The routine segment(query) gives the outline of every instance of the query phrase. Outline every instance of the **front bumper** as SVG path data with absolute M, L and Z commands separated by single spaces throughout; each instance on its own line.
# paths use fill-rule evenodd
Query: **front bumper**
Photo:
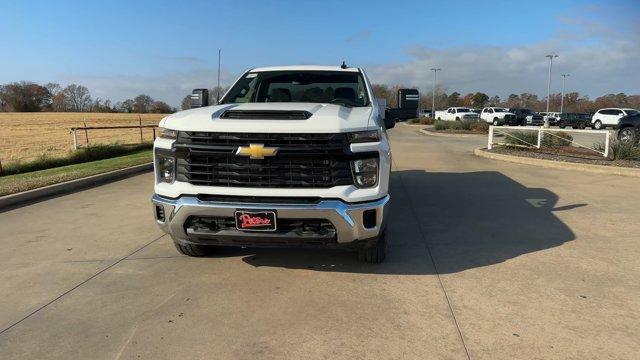
M 261 245 L 269 245 L 269 239 L 273 240 L 273 244 L 295 243 L 290 241 L 293 235 L 289 233 L 268 232 L 260 233 L 235 230 L 227 230 L 218 234 L 202 236 L 193 233 L 189 234 L 184 225 L 190 217 L 234 217 L 235 211 L 239 209 L 246 210 L 275 210 L 279 219 L 325 219 L 331 222 L 335 229 L 335 239 L 331 244 L 338 246 L 348 246 L 357 243 L 366 243 L 378 236 L 385 225 L 387 206 L 390 199 L 389 195 L 375 201 L 360 203 L 347 203 L 340 200 L 330 199 L 307 203 L 287 203 L 284 198 L 282 203 L 243 202 L 221 201 L 204 201 L 195 196 L 182 196 L 176 199 L 166 198 L 154 193 L 152 201 L 157 224 L 176 241 L 183 243 L 204 244 L 240 245 L 244 246 Z M 364 212 L 368 210 L 375 210 L 375 225 L 365 228 Z

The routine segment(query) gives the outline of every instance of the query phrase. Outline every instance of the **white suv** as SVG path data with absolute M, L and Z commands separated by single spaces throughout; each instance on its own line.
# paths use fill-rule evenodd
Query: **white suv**
M 632 115 L 638 114 L 638 110 L 626 108 L 605 108 L 597 111 L 592 117 L 591 123 L 593 128 L 599 130 L 608 127 L 616 127 L 619 121 L 623 116 Z

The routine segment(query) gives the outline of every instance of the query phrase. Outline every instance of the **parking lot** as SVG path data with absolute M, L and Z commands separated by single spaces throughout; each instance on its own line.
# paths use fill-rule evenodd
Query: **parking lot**
M 420 135 L 415 127 L 399 126 L 391 130 L 393 157 L 390 254 L 383 265 L 360 264 L 352 254 L 339 251 L 223 249 L 210 258 L 191 258 L 179 255 L 154 222 L 150 204 L 153 176 L 149 173 L 0 213 L 0 358 L 120 359 L 197 358 L 441 359 L 588 358 L 634 359 L 640 351 L 640 235 L 638 179 L 550 169 L 475 158 L 473 148 L 486 145 L 486 137 L 446 138 Z

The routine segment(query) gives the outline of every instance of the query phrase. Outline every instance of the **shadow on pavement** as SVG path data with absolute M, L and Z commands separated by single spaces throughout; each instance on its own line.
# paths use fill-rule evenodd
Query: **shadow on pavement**
M 576 238 L 571 229 L 555 216 L 553 211 L 567 211 L 587 204 L 569 205 L 554 209 L 559 197 L 547 189 L 528 188 L 498 172 L 444 173 L 432 173 L 416 170 L 393 172 L 391 185 L 392 201 L 389 218 L 390 242 L 388 259 L 381 265 L 360 264 L 353 253 L 335 250 L 252 249 L 248 250 L 224 250 L 220 256 L 231 255 L 244 255 L 243 261 L 253 266 L 280 267 L 295 269 L 380 274 L 434 274 L 435 270 L 429 256 L 428 249 L 432 253 L 439 273 L 453 273 L 503 262 L 521 255 L 555 247 Z

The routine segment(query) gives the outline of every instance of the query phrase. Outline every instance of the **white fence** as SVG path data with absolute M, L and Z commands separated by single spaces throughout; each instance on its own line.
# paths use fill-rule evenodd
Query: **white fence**
M 610 139 L 612 131 L 596 130 L 564 129 L 555 129 L 539 127 L 503 126 L 498 127 L 491 125 L 489 128 L 487 149 L 491 150 L 493 145 L 509 145 L 513 146 L 513 144 L 499 143 L 494 143 L 495 134 L 500 134 L 515 139 L 519 142 L 526 144 L 528 144 L 523 146 L 530 147 L 541 148 L 544 136 L 553 136 L 564 140 L 571 143 L 574 146 L 587 149 L 599 154 L 606 158 L 609 154 Z M 588 146 L 573 140 L 569 140 L 554 134 L 559 132 L 569 133 L 596 134 L 603 135 L 605 138 L 603 152 L 594 146 Z M 537 133 L 537 140 L 536 144 L 531 143 L 514 135 L 513 133 L 518 131 L 529 131 Z

